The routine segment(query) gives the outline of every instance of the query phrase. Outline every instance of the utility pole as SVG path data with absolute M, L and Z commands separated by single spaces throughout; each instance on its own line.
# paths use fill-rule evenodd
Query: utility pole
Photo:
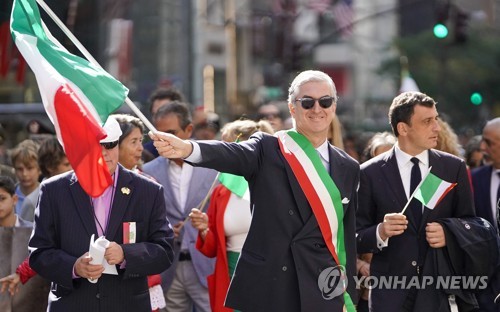
M 238 104 L 237 89 L 238 85 L 237 81 L 238 77 L 237 72 L 237 54 L 236 31 L 236 19 L 235 0 L 225 0 L 225 27 L 226 49 L 226 101 L 229 107 L 230 114 L 234 115 L 238 114 Z

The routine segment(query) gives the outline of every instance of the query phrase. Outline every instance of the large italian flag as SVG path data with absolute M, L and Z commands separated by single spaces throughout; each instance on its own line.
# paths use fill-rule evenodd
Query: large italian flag
M 82 187 L 90 195 L 97 198 L 111 183 L 111 177 L 102 155 L 99 141 L 107 136 L 102 127 L 109 114 L 122 105 L 129 90 L 102 69 L 77 56 L 71 54 L 55 40 L 42 22 L 38 8 L 35 0 L 14 0 L 11 18 L 11 34 L 19 50 L 35 74 L 44 107 L 55 128 L 59 141 L 62 145 Z

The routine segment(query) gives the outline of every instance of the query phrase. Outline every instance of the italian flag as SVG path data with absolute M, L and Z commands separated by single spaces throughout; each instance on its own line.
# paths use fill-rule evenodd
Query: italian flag
M 109 171 L 102 155 L 99 141 L 107 136 L 102 126 L 109 115 L 123 104 L 129 90 L 102 69 L 81 58 L 70 53 L 52 36 L 43 23 L 35 0 L 14 0 L 11 18 L 11 33 L 16 45 L 35 75 L 41 95 L 43 104 L 48 116 L 54 125 L 58 139 L 62 145 L 82 188 L 91 196 L 96 197 L 102 194 L 112 181 Z
M 430 209 L 434 209 L 450 190 L 454 188 L 458 183 L 451 183 L 443 180 L 433 174 L 429 172 L 425 178 L 415 192 L 414 197 L 424 204 L 423 205 Z
M 245 179 L 244 177 L 231 174 L 227 173 L 220 173 L 219 176 L 219 180 L 221 184 L 222 184 L 233 193 L 237 195 L 238 197 L 243 198 L 249 191 L 248 183 Z

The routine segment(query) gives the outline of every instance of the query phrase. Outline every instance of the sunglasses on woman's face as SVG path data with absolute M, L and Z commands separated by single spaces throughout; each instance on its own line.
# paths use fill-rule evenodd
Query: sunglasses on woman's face
M 119 141 L 117 140 L 118 141 L 103 143 L 101 143 L 99 144 L 107 150 L 110 150 L 116 147 L 117 146 Z
M 333 103 L 334 102 L 334 98 L 330 96 L 325 96 L 318 99 L 311 98 L 309 97 L 297 99 L 294 101 L 300 101 L 303 108 L 307 110 L 313 108 L 316 101 L 318 101 L 318 102 L 320 106 L 321 107 L 325 109 L 330 107 Z

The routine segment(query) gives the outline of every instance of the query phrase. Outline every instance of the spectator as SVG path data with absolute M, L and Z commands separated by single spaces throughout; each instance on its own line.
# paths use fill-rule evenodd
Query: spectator
M 16 187 L 16 194 L 18 198 L 16 206 L 16 213 L 19 214 L 25 198 L 34 191 L 38 189 L 41 171 L 38 164 L 38 144 L 31 140 L 25 140 L 20 143 L 17 146 L 11 153 L 11 161 L 13 165 L 17 179 L 19 182 Z
M 233 310 L 224 307 L 224 303 L 229 284 L 234 272 L 237 262 L 250 227 L 251 217 L 250 200 L 248 190 L 248 182 L 242 177 L 222 173 L 220 177 L 221 185 L 217 186 L 211 195 L 209 207 L 206 214 L 195 208 L 190 213 L 191 223 L 199 232 L 196 246 L 205 256 L 216 259 L 215 272 L 207 278 L 210 297 L 211 311 L 228 312 Z M 225 125 L 222 131 L 222 140 L 228 142 L 241 142 L 247 140 L 254 132 L 261 131 L 272 134 L 273 132 L 271 125 L 266 121 L 238 120 Z

